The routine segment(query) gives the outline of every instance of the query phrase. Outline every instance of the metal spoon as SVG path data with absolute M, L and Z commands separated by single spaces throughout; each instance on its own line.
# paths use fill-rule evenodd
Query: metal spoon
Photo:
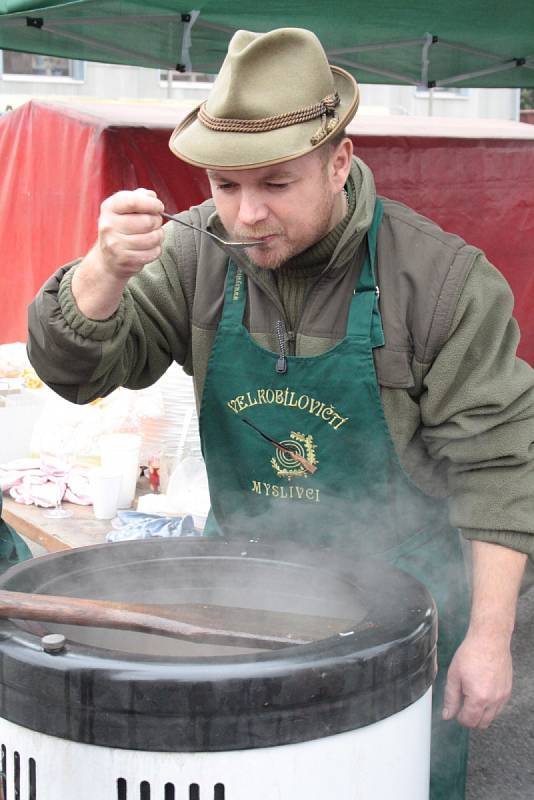
M 161 212 L 161 216 L 169 220 L 176 222 L 200 232 L 206 234 L 222 245 L 241 249 L 258 246 L 265 243 L 262 241 L 236 242 L 232 242 L 224 240 L 215 234 L 205 229 L 195 226 L 180 219 L 177 216 L 171 215 L 165 212 Z

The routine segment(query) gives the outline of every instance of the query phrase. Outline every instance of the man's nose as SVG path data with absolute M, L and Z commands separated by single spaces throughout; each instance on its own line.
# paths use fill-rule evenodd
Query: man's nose
M 245 225 L 251 226 L 265 220 L 268 215 L 268 210 L 265 204 L 256 192 L 242 191 L 240 201 L 238 216 L 240 222 Z

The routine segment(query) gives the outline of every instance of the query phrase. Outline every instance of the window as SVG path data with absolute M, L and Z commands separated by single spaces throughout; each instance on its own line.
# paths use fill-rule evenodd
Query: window
M 448 98 L 455 99 L 468 97 L 469 88 L 445 87 L 436 86 L 432 90 L 434 98 Z M 416 96 L 427 97 L 429 91 L 426 87 L 418 86 L 416 88 Z
M 51 79 L 84 80 L 84 62 L 76 61 L 53 56 L 27 53 L 4 50 L 2 56 L 2 69 L 3 77 L 22 77 L 28 79 L 34 78 L 41 79 Z
M 189 73 L 183 73 L 176 71 L 168 70 L 160 70 L 160 82 L 167 84 L 169 73 L 171 76 L 172 84 L 181 82 L 194 83 L 199 83 L 203 82 L 210 83 L 214 81 L 216 76 L 212 74 L 197 73 L 193 72 Z

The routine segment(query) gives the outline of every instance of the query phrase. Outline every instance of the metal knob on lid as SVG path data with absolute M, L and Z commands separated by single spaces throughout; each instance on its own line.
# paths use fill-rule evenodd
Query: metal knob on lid
M 41 644 L 45 652 L 52 654 L 58 653 L 64 650 L 66 642 L 66 637 L 61 634 L 49 634 L 41 637 Z

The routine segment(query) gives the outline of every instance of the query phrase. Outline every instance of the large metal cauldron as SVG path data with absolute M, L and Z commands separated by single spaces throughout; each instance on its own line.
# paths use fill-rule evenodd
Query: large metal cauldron
M 306 554 L 208 539 L 154 540 L 76 549 L 23 563 L 2 576 L 0 589 L 147 603 L 204 603 L 348 618 L 352 623 L 340 634 L 271 652 L 179 642 L 152 635 L 45 624 L 47 631 L 66 634 L 67 647 L 55 656 L 43 650 L 40 637 L 12 621 L 0 621 L 0 738 L 3 788 L 6 800 L 300 800 L 425 800 L 428 796 L 431 685 L 436 671 L 436 619 L 433 601 L 422 585 L 404 573 L 376 565 L 332 564 L 325 555 L 319 567 Z

